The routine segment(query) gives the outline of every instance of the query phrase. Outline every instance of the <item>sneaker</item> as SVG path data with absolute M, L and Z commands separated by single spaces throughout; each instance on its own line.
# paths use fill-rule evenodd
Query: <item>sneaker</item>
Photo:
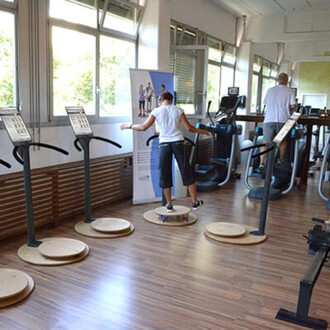
M 258 174 L 259 174 L 263 175 L 265 172 L 265 166 L 262 164 L 260 164 L 260 165 L 257 169 L 256 168 L 254 172 Z
M 166 206 L 167 212 L 170 212 L 168 213 L 173 212 L 173 205 L 171 204 L 167 204 Z
M 283 165 L 284 163 L 285 162 L 280 159 L 278 159 L 276 163 L 276 165 Z
M 203 205 L 203 201 L 201 200 L 199 201 L 195 202 L 197 203 L 192 203 L 192 208 L 195 212 L 197 210 Z

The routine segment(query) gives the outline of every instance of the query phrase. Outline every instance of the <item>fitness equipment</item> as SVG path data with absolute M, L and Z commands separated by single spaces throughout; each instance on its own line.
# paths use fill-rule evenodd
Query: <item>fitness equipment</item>
M 165 208 L 166 203 L 166 199 L 164 193 L 162 195 L 162 207 L 159 207 L 153 210 L 149 210 L 143 214 L 144 219 L 149 222 L 160 225 L 169 226 L 180 226 L 191 225 L 197 221 L 197 216 L 191 212 L 190 208 L 185 206 L 175 205 L 173 207 L 173 212 L 168 212 L 166 206 Z M 158 138 L 159 134 L 155 134 L 147 139 L 146 145 L 149 146 L 151 140 Z M 184 140 L 188 142 L 194 146 L 194 142 L 184 136 Z
M 329 182 L 330 174 L 329 168 L 330 158 L 330 136 L 329 134 L 322 155 L 322 163 L 320 173 L 318 188 L 318 191 L 321 198 L 327 202 L 327 209 L 330 209 L 330 198 L 325 195 L 323 191 L 323 185 L 326 181 L 327 184 Z
M 269 198 L 270 201 L 277 200 L 282 195 L 286 195 L 292 190 L 295 183 L 299 160 L 299 156 L 303 152 L 303 148 L 300 148 L 300 140 L 303 135 L 303 130 L 294 128 L 291 131 L 290 138 L 287 149 L 286 158 L 290 161 L 290 165 L 288 167 L 287 163 L 279 165 L 274 165 L 273 171 L 274 181 L 271 187 Z M 249 177 L 255 177 L 263 179 L 263 175 L 253 172 L 259 165 L 259 159 L 253 156 L 260 151 L 255 146 L 254 149 L 250 149 L 247 160 L 247 164 L 244 179 L 245 186 L 250 190 L 248 195 L 250 198 L 261 199 L 263 198 L 263 187 L 252 187 L 249 182 Z M 253 146 L 258 145 L 260 138 L 263 134 L 263 129 L 257 126 L 254 131 Z M 292 142 L 294 140 L 294 150 L 291 152 Z M 245 147 L 242 151 L 246 150 Z
M 91 200 L 90 177 L 90 141 L 93 139 L 109 143 L 119 148 L 122 146 L 117 143 L 102 137 L 94 136 L 83 107 L 77 106 L 65 108 L 67 113 L 76 138 L 74 142 L 74 146 L 79 152 L 84 151 L 84 171 L 85 193 L 85 220 L 78 222 L 75 226 L 75 230 L 82 235 L 97 238 L 112 238 L 124 236 L 131 234 L 134 230 L 133 224 L 126 220 L 115 218 L 103 218 L 93 219 L 91 212 Z
M 0 269 L 0 308 L 6 307 L 21 301 L 29 296 L 32 292 L 34 288 L 34 282 L 31 276 L 21 271 L 13 269 Z M 3 160 L 0 159 L 0 164 L 8 168 L 11 168 L 11 165 Z
M 288 120 L 270 144 L 254 145 L 244 149 L 248 150 L 261 147 L 262 146 L 268 146 L 267 150 L 253 156 L 253 157 L 257 157 L 265 153 L 269 153 L 266 162 L 266 167 L 264 191 L 259 220 L 259 228 L 254 228 L 249 226 L 229 223 L 227 222 L 219 222 L 210 224 L 205 228 L 204 233 L 207 237 L 221 242 L 233 244 L 245 245 L 261 243 L 266 240 L 265 229 L 268 205 L 270 190 L 273 167 L 276 153 L 281 143 L 295 124 L 300 116 L 300 113 L 294 113 Z
M 211 191 L 216 189 L 220 186 L 224 185 L 232 178 L 240 178 L 240 174 L 236 173 L 237 163 L 238 137 L 242 132 L 242 126 L 236 124 L 236 112 L 239 107 L 244 108 L 246 97 L 244 96 L 239 96 L 239 91 L 238 87 L 230 87 L 228 90 L 228 96 L 222 97 L 219 109 L 213 119 L 209 113 L 209 106 L 207 112 L 210 122 L 207 126 L 199 123 L 195 126 L 198 128 L 208 130 L 211 134 L 211 155 L 214 156 L 214 146 L 216 140 L 216 157 L 211 157 L 210 162 L 216 170 L 216 174 L 204 181 L 197 181 L 196 186 L 198 191 Z M 194 154 L 196 149 L 193 146 L 190 157 L 190 164 L 193 164 Z M 195 144 L 198 144 L 199 135 L 198 132 L 195 136 Z M 209 170 L 204 173 L 200 171 L 196 174 L 208 175 Z M 212 120 L 219 118 L 216 123 Z
M 300 282 L 300 287 L 296 312 L 291 312 L 281 308 L 276 315 L 276 319 L 285 321 L 314 329 L 327 329 L 327 321 L 310 317 L 308 315 L 311 300 L 312 292 L 322 268 L 328 257 L 330 249 L 330 219 L 327 221 L 315 218 L 311 220 L 318 222 L 325 223 L 327 226 L 326 230 L 323 230 L 321 225 L 315 225 L 313 229 L 308 231 L 308 237 L 306 236 L 309 247 L 309 254 L 312 254 L 313 256 L 308 268 Z
M 0 115 L 10 138 L 14 146 L 13 153 L 16 160 L 24 166 L 24 177 L 28 239 L 28 243 L 19 248 L 18 255 L 22 260 L 31 264 L 48 266 L 53 265 L 63 265 L 79 261 L 85 258 L 89 252 L 89 247 L 84 243 L 74 239 L 55 237 L 47 238 L 37 241 L 35 237 L 34 214 L 33 208 L 31 179 L 30 158 L 29 150 L 30 146 L 43 147 L 57 151 L 63 154 L 68 155 L 67 151 L 48 144 L 33 142 L 23 120 L 19 111 L 15 106 L 10 108 L 0 108 Z

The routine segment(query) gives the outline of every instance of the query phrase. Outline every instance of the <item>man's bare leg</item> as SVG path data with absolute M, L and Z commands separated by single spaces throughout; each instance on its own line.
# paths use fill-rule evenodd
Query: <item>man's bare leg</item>
M 171 188 L 163 188 L 163 192 L 165 196 L 167 204 L 170 205 L 172 204 L 171 199 Z

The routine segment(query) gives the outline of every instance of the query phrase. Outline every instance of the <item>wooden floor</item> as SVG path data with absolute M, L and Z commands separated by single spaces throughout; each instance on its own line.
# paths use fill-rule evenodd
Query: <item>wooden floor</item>
M 215 192 L 199 194 L 206 204 L 198 213 L 199 219 L 193 226 L 177 227 L 166 227 L 154 225 L 143 220 L 142 213 L 151 208 L 156 208 L 157 204 L 133 206 L 127 201 L 94 211 L 94 216 L 113 216 L 128 219 L 137 227 L 131 236 L 115 239 L 94 239 L 81 236 L 74 232 L 73 227 L 78 218 L 62 222 L 59 227 L 38 230 L 37 237 L 63 236 L 81 239 L 91 247 L 90 255 L 80 263 L 59 267 L 38 267 L 23 263 L 16 255 L 17 248 L 27 241 L 25 235 L 11 240 L 1 242 L 1 266 L 17 268 L 31 274 L 37 286 L 30 297 L 16 306 L 0 310 L 0 329 L 300 329 L 300 327 L 274 319 L 279 307 L 295 311 L 300 278 L 305 271 L 310 259 L 307 253 L 307 244 L 302 236 L 312 227 L 311 217 L 327 218 L 329 214 L 324 203 L 317 194 L 316 179 L 311 179 L 306 193 L 296 189 L 289 195 L 275 202 L 270 202 L 266 231 L 268 235 L 266 242 L 259 245 L 249 246 L 226 245 L 206 238 L 203 233 L 204 226 L 215 221 L 227 221 L 257 226 L 261 201 L 249 200 L 242 179 L 233 182 Z M 324 267 L 314 291 L 309 315 L 330 321 L 330 293 L 329 280 L 330 268 Z M 176 202 L 184 205 L 191 205 L 187 198 Z

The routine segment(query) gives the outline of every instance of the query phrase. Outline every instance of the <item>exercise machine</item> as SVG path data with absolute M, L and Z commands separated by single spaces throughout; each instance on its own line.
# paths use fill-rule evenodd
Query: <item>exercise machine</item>
M 11 269 L 1 268 L 0 271 L 0 308 L 3 308 L 12 305 L 21 301 L 29 296 L 32 292 L 34 288 L 34 282 L 31 276 L 21 271 L 15 269 Z M 5 161 L 0 159 L 0 164 L 8 168 L 11 168 L 11 165 Z
M 174 205 L 172 212 L 168 213 L 166 206 L 166 199 L 164 193 L 162 193 L 162 206 L 152 210 L 147 211 L 143 215 L 144 219 L 149 222 L 160 225 L 169 226 L 184 226 L 194 224 L 197 220 L 197 216 L 193 213 L 191 213 L 191 209 L 189 207 L 177 205 Z M 149 146 L 150 142 L 155 139 L 158 139 L 159 135 L 157 133 L 148 138 L 146 145 Z M 194 142 L 184 136 L 184 140 L 194 146 Z
M 330 198 L 326 196 L 323 190 L 323 184 L 329 182 L 330 176 L 329 165 L 330 167 L 330 136 L 329 134 L 324 148 L 324 149 L 322 153 L 322 165 L 321 165 L 319 181 L 318 186 L 318 191 L 321 198 L 327 202 L 327 209 L 330 210 Z
M 291 116 L 271 143 L 256 145 L 244 149 L 246 150 L 255 149 L 263 146 L 267 146 L 267 150 L 254 155 L 253 157 L 257 157 L 265 153 L 268 153 L 266 164 L 266 168 L 264 190 L 259 220 L 259 228 L 254 228 L 249 226 L 236 224 L 225 222 L 220 222 L 212 223 L 206 226 L 204 233 L 209 238 L 225 243 L 243 245 L 247 245 L 260 243 L 266 240 L 265 228 L 266 224 L 267 215 L 269 198 L 271 185 L 273 168 L 275 157 L 280 145 L 284 139 L 300 117 L 301 113 L 293 113 Z
M 236 113 L 238 108 L 244 108 L 246 97 L 244 96 L 239 96 L 239 87 L 230 87 L 228 90 L 228 96 L 222 97 L 219 109 L 213 119 L 208 110 L 207 112 L 210 122 L 208 125 L 198 123 L 196 127 L 202 129 L 208 130 L 211 134 L 211 155 L 214 156 L 215 143 L 216 145 L 216 157 L 211 157 L 210 160 L 211 165 L 215 168 L 216 174 L 203 181 L 196 181 L 197 191 L 211 191 L 216 189 L 221 186 L 225 185 L 231 178 L 240 178 L 240 174 L 236 172 L 238 160 L 238 156 L 237 152 L 239 148 L 238 136 L 242 134 L 242 126 L 236 124 Z M 192 165 L 196 148 L 193 147 L 190 156 L 190 162 Z M 195 136 L 195 144 L 198 145 L 199 135 L 198 132 Z M 200 172 L 199 174 L 205 174 Z M 209 172 L 208 170 L 205 175 Z
M 84 155 L 84 174 L 85 196 L 85 220 L 78 222 L 75 226 L 75 230 L 82 235 L 97 238 L 112 238 L 124 236 L 131 234 L 134 230 L 134 226 L 127 220 L 115 218 L 100 218 L 96 219 L 92 218 L 91 205 L 90 171 L 90 143 L 92 139 L 108 143 L 120 149 L 121 145 L 115 142 L 105 138 L 97 136 L 93 136 L 93 132 L 91 128 L 83 108 L 79 106 L 65 107 L 74 133 L 76 137 L 74 144 L 75 147 L 80 153 L 83 149 Z
M 308 316 L 312 293 L 315 284 L 328 257 L 330 249 L 330 219 L 326 221 L 321 219 L 314 218 L 311 220 L 326 224 L 326 230 L 322 229 L 322 225 L 315 225 L 313 229 L 308 232 L 308 236 L 305 236 L 309 245 L 309 254 L 313 255 L 313 256 L 308 268 L 300 282 L 300 287 L 296 312 L 293 312 L 280 308 L 275 318 L 277 319 L 296 324 L 306 327 L 316 329 L 327 329 L 327 321 Z
M 31 146 L 46 148 L 68 155 L 68 152 L 60 148 L 48 144 L 33 142 L 28 131 L 18 108 L 12 107 L 10 108 L 4 108 L 0 109 L 0 115 L 10 138 L 14 146 L 13 155 L 18 162 L 23 165 L 24 173 L 25 196 L 26 206 L 28 243 L 19 248 L 18 255 L 23 261 L 33 264 L 46 266 L 67 264 L 79 261 L 85 258 L 89 252 L 89 247 L 83 242 L 73 239 L 56 237 L 46 238 L 37 241 L 35 235 L 34 215 L 32 195 L 31 173 L 30 164 L 30 154 L 29 150 Z
M 269 199 L 270 201 L 276 200 L 281 196 L 288 194 L 293 188 L 297 174 L 298 166 L 302 159 L 301 155 L 302 155 L 304 149 L 301 144 L 300 141 L 303 136 L 303 129 L 292 128 L 288 140 L 288 145 L 286 155 L 286 163 L 278 165 L 274 164 L 273 173 L 274 180 L 271 187 Z M 264 179 L 264 175 L 253 172 L 259 165 L 259 158 L 253 157 L 259 150 L 257 147 L 249 151 L 244 179 L 245 186 L 249 189 L 248 197 L 256 199 L 263 199 L 263 187 L 252 187 L 249 181 L 249 177 L 253 177 L 261 179 Z M 261 137 L 263 133 L 263 129 L 257 126 L 254 131 L 253 146 L 259 145 Z

